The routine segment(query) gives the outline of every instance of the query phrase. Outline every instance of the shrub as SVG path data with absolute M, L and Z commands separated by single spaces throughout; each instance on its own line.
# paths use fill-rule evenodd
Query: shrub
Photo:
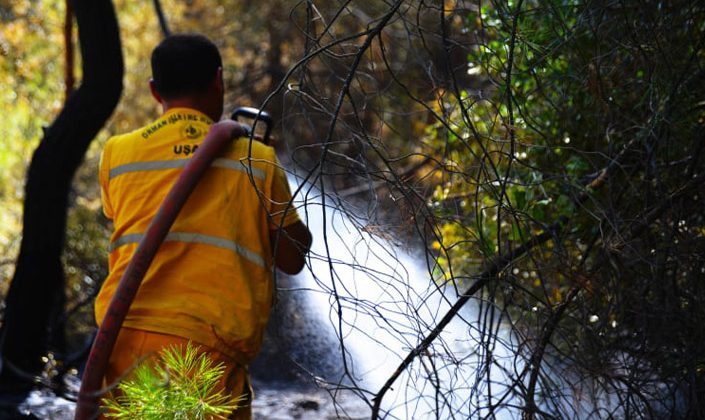
M 226 369 L 223 363 L 215 365 L 206 353 L 199 353 L 198 347 L 188 343 L 185 350 L 180 346 L 172 346 L 161 351 L 157 362 L 143 362 L 138 366 L 130 377 L 118 384 L 118 394 L 103 400 L 103 407 L 106 411 L 105 416 L 110 418 L 154 420 L 171 419 L 224 419 L 237 408 L 243 397 L 234 397 L 226 392 L 219 383 Z

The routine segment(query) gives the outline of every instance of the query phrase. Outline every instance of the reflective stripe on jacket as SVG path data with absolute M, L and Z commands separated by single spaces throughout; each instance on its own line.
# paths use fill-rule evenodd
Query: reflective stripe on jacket
M 235 141 L 207 172 L 181 211 L 146 275 L 124 323 L 128 327 L 175 335 L 190 339 L 245 361 L 253 357 L 259 348 L 270 309 L 272 292 L 272 258 L 268 232 L 280 226 L 287 226 L 299 220 L 295 210 L 287 205 L 291 197 L 286 177 L 272 148 L 244 138 Z M 96 320 L 101 322 L 122 274 L 155 213 L 191 155 L 196 152 L 212 121 L 207 116 L 191 109 L 180 108 L 170 110 L 152 124 L 130 133 L 112 138 L 106 143 L 101 160 L 100 179 L 104 213 L 113 220 L 114 228 L 110 246 L 109 273 L 96 299 Z

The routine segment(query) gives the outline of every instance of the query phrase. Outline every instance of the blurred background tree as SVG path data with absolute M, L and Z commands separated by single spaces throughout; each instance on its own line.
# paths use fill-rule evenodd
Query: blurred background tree
M 27 170 L 22 222 L 22 235 L 14 273 L 6 295 L 0 341 L 2 356 L 0 383 L 4 399 L 9 399 L 7 394 L 15 394 L 19 399 L 31 389 L 42 368 L 42 358 L 57 360 L 46 353 L 50 348 L 57 349 L 62 360 L 65 356 L 65 275 L 62 258 L 66 235 L 67 217 L 72 180 L 90 144 L 118 103 L 122 88 L 123 63 L 117 22 L 111 1 L 87 2 L 75 3 L 76 20 L 82 25 L 79 35 L 83 75 L 80 86 L 74 89 L 70 7 L 65 12 L 66 70 L 64 93 L 66 100 L 60 111 L 48 127 L 43 127 L 42 139 L 34 150 Z M 21 71 L 24 58 L 20 53 L 14 63 Z M 34 25 L 42 22 L 41 18 L 29 18 Z M 28 79 L 24 79 L 25 84 L 38 85 Z M 35 65 L 36 60 L 26 60 Z

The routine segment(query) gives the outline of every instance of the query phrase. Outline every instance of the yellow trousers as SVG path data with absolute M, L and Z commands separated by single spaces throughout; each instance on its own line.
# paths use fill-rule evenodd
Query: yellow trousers
M 155 355 L 164 348 L 174 345 L 185 348 L 189 340 L 181 337 L 153 332 L 123 327 L 120 332 L 109 361 L 105 376 L 105 386 L 112 387 L 125 376 L 129 378 L 129 372 L 135 368 L 141 361 L 150 355 Z M 251 420 L 251 404 L 252 394 L 247 369 L 235 362 L 232 358 L 198 343 L 193 343 L 199 346 L 201 353 L 206 353 L 215 364 L 223 363 L 226 368 L 221 380 L 221 384 L 227 392 L 231 393 L 235 397 L 245 396 L 247 398 L 241 403 L 242 407 L 232 413 L 229 419 L 244 420 Z

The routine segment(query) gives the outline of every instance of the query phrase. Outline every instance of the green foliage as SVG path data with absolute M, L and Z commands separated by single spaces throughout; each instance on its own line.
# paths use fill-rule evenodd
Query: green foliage
M 427 203 L 435 224 L 433 248 L 438 251 L 435 272 L 442 280 L 462 283 L 499 255 L 509 252 L 562 220 L 562 232 L 498 275 L 504 292 L 491 297 L 513 304 L 509 310 L 527 335 L 537 334 L 536 326 L 548 321 L 569 290 L 580 290 L 550 345 L 561 351 L 569 351 L 595 372 L 617 352 L 650 364 L 666 379 L 684 381 L 703 395 L 703 357 L 695 349 L 704 345 L 698 325 L 705 321 L 702 286 L 704 227 L 701 205 L 703 185 L 690 185 L 691 179 L 704 173 L 702 157 L 705 78 L 705 8 L 693 1 L 624 3 L 553 0 L 532 0 L 520 2 L 489 1 L 465 16 L 466 30 L 479 34 L 476 45 L 467 48 L 468 72 L 478 79 L 477 85 L 457 92 L 444 91 L 435 126 L 427 130 L 424 145 L 443 164 L 435 173 L 436 188 Z M 606 168 L 610 170 L 603 184 L 590 186 Z M 689 193 L 677 195 L 688 185 Z
M 452 273 L 461 278 L 473 275 L 488 258 L 516 247 L 562 217 L 569 217 L 572 229 L 588 243 L 598 216 L 607 204 L 602 193 L 584 187 L 634 138 L 646 149 L 661 144 L 655 165 L 687 158 L 691 152 L 689 139 L 697 121 L 698 88 L 685 89 L 678 83 L 679 75 L 694 74 L 703 59 L 703 50 L 694 50 L 690 41 L 702 35 L 702 14 L 691 8 L 674 6 L 665 11 L 652 4 L 639 8 L 637 17 L 631 16 L 631 7 L 611 9 L 601 3 L 555 0 L 517 2 L 483 2 L 481 9 L 466 16 L 466 30 L 483 35 L 468 52 L 468 73 L 487 82 L 482 90 L 466 89 L 458 93 L 446 92 L 443 99 L 447 118 L 439 118 L 434 129 L 428 130 L 423 142 L 452 165 L 437 173 L 439 182 L 428 205 L 439 223 L 434 248 L 439 250 L 438 272 Z M 520 263 L 520 271 L 545 275 L 526 279 L 540 292 L 549 291 L 548 296 L 560 296 L 570 285 L 562 282 L 563 275 L 547 268 L 555 264 L 545 260 L 554 250 L 537 251 L 532 262 Z M 581 248 L 565 244 L 562 269 L 574 270 L 583 265 Z M 651 186 L 641 185 L 646 168 L 630 179 L 634 199 Z M 589 193 L 591 203 L 589 211 L 577 211 L 575 198 L 581 193 Z M 627 204 L 621 211 L 632 215 L 640 211 Z M 681 77 L 683 83 L 698 83 L 695 78 Z M 631 163 L 643 152 L 633 149 Z
M 17 252 L 19 231 L 21 226 L 21 208 L 25 167 L 42 133 L 41 128 L 49 123 L 60 107 L 62 91 L 60 59 L 61 53 L 61 32 L 52 29 L 61 27 L 64 1 L 47 1 L 46 7 L 34 8 L 30 0 L 0 2 L 0 87 L 0 107 L 3 111 L 3 116 L 0 120 L 0 167 L 4 168 L 0 176 L 0 206 L 3 210 L 0 216 L 0 254 L 8 258 Z M 0 289 L 4 290 L 3 280 L 11 275 L 11 266 L 0 267 Z
M 118 387 L 120 395 L 103 400 L 104 409 L 108 409 L 105 417 L 123 419 L 162 420 L 166 419 L 179 420 L 190 420 L 227 418 L 242 400 L 226 393 L 219 383 L 226 367 L 222 363 L 214 366 L 207 354 L 198 352 L 198 347 L 189 343 L 185 349 L 175 346 L 162 350 L 159 355 L 159 360 L 156 364 L 144 362 L 137 367 L 129 379 L 123 380 Z

